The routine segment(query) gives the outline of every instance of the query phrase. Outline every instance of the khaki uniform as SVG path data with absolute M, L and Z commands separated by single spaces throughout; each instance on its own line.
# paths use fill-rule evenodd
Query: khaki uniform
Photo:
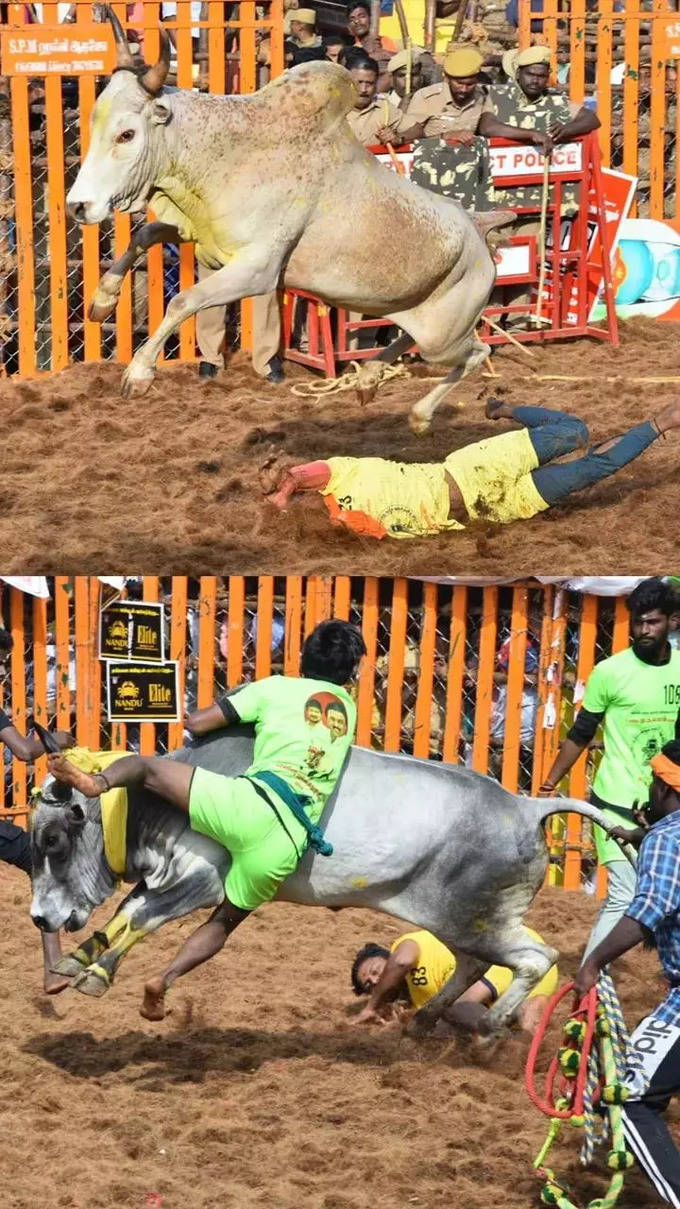
M 278 295 L 275 291 L 266 295 L 254 296 L 253 301 L 253 342 L 252 365 L 258 375 L 266 377 L 269 361 L 279 353 L 281 338 L 281 321 Z M 226 306 L 215 306 L 199 311 L 196 316 L 196 337 L 202 360 L 220 368 L 224 368 L 224 358 L 222 349 L 225 330 Z M 202 281 L 212 275 L 213 271 L 198 263 L 198 280 Z
M 425 137 L 444 136 L 463 130 L 476 132 L 481 115 L 488 107 L 483 90 L 478 86 L 467 104 L 461 107 L 455 104 L 452 98 L 447 81 L 423 88 L 414 94 L 407 111 L 407 115 L 411 124 L 418 123 L 423 126 Z
M 388 101 L 375 99 L 365 110 L 352 109 L 347 116 L 347 120 L 356 138 L 365 146 L 372 146 L 379 145 L 380 141 L 377 136 L 377 132 L 384 126 L 388 126 L 394 129 L 397 135 L 409 129 L 414 124 L 410 116 L 401 111 Z
M 470 146 L 451 145 L 442 138 L 433 137 L 418 140 L 415 145 L 410 177 L 413 182 L 429 190 L 457 201 L 464 209 L 483 211 L 495 208 L 495 194 L 491 171 L 488 141 L 480 136 L 476 136 Z

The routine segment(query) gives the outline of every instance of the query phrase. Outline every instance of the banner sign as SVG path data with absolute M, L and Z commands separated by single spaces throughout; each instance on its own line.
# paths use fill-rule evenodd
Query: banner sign
M 5 76 L 72 75 L 91 73 L 109 76 L 115 68 L 116 60 L 112 30 L 107 24 L 89 23 L 39 25 L 4 28 L 1 33 L 1 72 Z
M 493 182 L 499 182 L 508 176 L 515 177 L 542 176 L 544 168 L 544 157 L 539 148 L 532 144 L 503 147 L 489 143 L 489 150 Z M 575 174 L 582 170 L 583 156 L 583 143 L 565 143 L 554 146 L 550 159 L 550 177 Z
M 164 663 L 164 605 L 156 602 L 116 601 L 100 610 L 99 645 L 99 659 L 132 659 L 139 662 Z
M 106 667 L 107 713 L 109 721 L 129 722 L 136 721 L 148 721 L 165 722 L 179 721 L 179 685 L 178 662 L 174 661 L 155 666 L 133 663 L 115 663 L 108 660 Z
M 659 23 L 660 27 L 660 45 L 658 53 L 659 59 L 667 59 L 680 58 L 680 19 L 676 18 L 668 21 Z

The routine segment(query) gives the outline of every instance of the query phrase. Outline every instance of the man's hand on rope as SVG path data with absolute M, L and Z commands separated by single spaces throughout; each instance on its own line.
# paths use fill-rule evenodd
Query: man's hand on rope
M 592 958 L 587 958 L 578 971 L 574 983 L 574 1004 L 576 1008 L 583 999 L 597 982 L 600 974 L 600 968 L 598 963 L 593 961 Z

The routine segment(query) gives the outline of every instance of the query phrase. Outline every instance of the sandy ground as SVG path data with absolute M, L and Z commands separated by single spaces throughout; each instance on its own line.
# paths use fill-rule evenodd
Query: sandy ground
M 40 993 L 39 945 L 27 914 L 28 886 L 24 876 L 2 864 L 0 868 L 0 910 L 4 923 L 0 954 L 0 1032 L 3 1209 L 293 1209 L 391 1209 L 414 1206 L 418 1209 L 523 1209 L 538 1205 L 537 1182 L 530 1165 L 545 1135 L 547 1122 L 531 1105 L 520 1085 L 528 1042 L 518 1034 L 484 1057 L 464 1043 L 414 1042 L 391 1030 L 363 1031 L 348 1024 L 356 1003 L 349 989 L 348 967 L 357 948 L 366 939 L 394 938 L 400 930 L 396 921 L 361 911 L 332 912 L 275 905 L 260 910 L 245 923 L 221 956 L 174 988 L 171 1015 L 160 1025 L 141 1020 L 137 1010 L 144 975 L 165 961 L 196 921 L 175 925 L 132 952 L 108 997 L 92 1001 L 71 990 L 52 1000 Z M 588 897 L 551 890 L 540 894 L 529 919 L 562 952 L 561 972 L 572 977 L 596 905 Z M 619 963 L 618 986 L 630 1025 L 663 996 L 654 954 L 637 953 Z M 579 1205 L 603 1192 L 603 1173 L 582 1173 L 576 1160 L 581 1135 L 568 1130 L 555 1153 L 555 1170 L 568 1177 Z M 639 1170 L 627 1176 L 620 1209 L 651 1209 L 660 1203 Z M 680 1133 L 678 1109 L 670 1108 L 674 1132 Z
M 538 402 L 575 411 L 590 423 L 593 439 L 614 435 L 653 413 L 677 394 L 675 385 L 635 385 L 633 376 L 680 376 L 680 325 L 637 320 L 623 327 L 621 348 L 587 340 L 537 348 L 532 362 L 514 349 L 503 350 L 493 359 L 501 376 L 495 384 L 479 375 L 465 381 L 452 397 L 467 404 L 463 413 L 444 405 L 429 437 L 414 438 L 406 423 L 407 407 L 426 390 L 418 378 L 387 384 L 364 410 L 349 391 L 318 402 L 298 398 L 289 391 L 291 381 L 311 378 L 303 368 L 287 366 L 287 386 L 266 386 L 253 373 L 244 353 L 211 385 L 200 386 L 194 366 L 160 372 L 148 396 L 130 402 L 120 398 L 121 367 L 107 363 L 78 366 L 39 382 L 0 382 L 3 422 L 3 470 L 0 482 L 0 547 L 5 572 L 97 573 L 133 567 L 147 572 L 236 573 L 305 573 L 404 574 L 455 573 L 506 575 L 669 571 L 677 562 L 675 527 L 662 521 L 680 510 L 680 481 L 677 474 L 680 434 L 661 441 L 613 479 L 530 521 L 413 541 L 373 541 L 332 529 L 320 496 L 299 497 L 285 514 L 279 515 L 258 494 L 257 469 L 269 448 L 279 449 L 299 462 L 331 455 L 380 455 L 406 461 L 436 461 L 454 449 L 500 430 L 483 419 L 483 400 L 501 385 L 512 402 Z M 579 383 L 525 383 L 519 376 L 532 372 L 585 376 Z

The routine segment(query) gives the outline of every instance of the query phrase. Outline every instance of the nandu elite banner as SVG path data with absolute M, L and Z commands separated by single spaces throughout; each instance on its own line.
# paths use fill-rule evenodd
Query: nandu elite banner
M 99 659 L 132 659 L 139 662 L 162 663 L 165 656 L 164 633 L 165 628 L 164 607 L 161 603 L 150 602 L 116 601 L 103 608 L 100 613 L 99 644 Z
M 139 722 L 144 721 L 167 722 L 180 721 L 178 661 L 174 661 L 158 666 L 130 663 L 116 663 L 109 661 L 106 665 L 107 711 L 109 722 Z

